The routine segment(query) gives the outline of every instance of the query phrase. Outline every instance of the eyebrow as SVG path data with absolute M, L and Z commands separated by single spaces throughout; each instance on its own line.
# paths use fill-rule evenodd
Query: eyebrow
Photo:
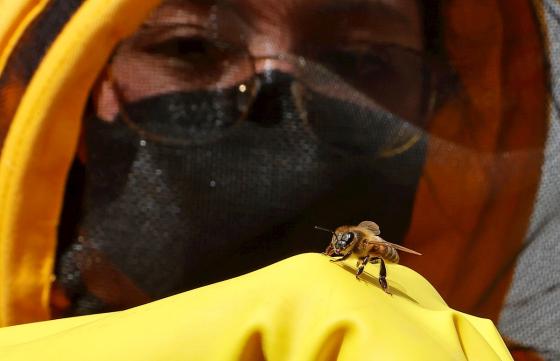
M 306 0 L 302 5 L 301 0 L 286 0 L 294 6 L 291 11 L 297 16 L 291 18 L 292 28 L 301 30 L 302 34 L 297 34 L 309 38 L 315 38 L 320 41 L 345 43 L 350 40 L 355 41 L 393 43 L 413 49 L 419 50 L 423 47 L 422 40 L 423 36 L 420 18 L 422 14 L 418 14 L 418 18 L 414 17 L 412 12 L 405 11 L 387 1 L 379 0 Z
M 418 43 L 418 33 L 422 31 L 420 18 L 416 19 L 411 13 L 402 9 L 403 1 L 412 1 L 416 2 L 421 0 L 266 0 L 232 0 L 227 2 L 235 11 L 249 26 L 257 28 L 262 24 L 271 23 L 290 24 L 290 29 L 300 29 L 300 34 L 293 34 L 297 37 L 314 37 L 314 34 L 323 33 L 326 37 L 336 38 L 342 41 L 351 34 L 353 40 L 391 42 L 415 49 L 423 45 Z M 170 15 L 175 19 L 203 19 L 216 0 L 165 0 L 160 6 L 160 12 Z M 161 21 L 165 22 L 167 15 L 161 17 L 157 16 L 152 18 L 157 24 Z
M 187 4 L 209 5 L 213 5 L 215 4 L 217 0 L 164 0 L 160 5 L 160 6 L 169 5 L 181 6 Z
M 217 0 L 165 0 L 155 9 L 144 23 L 144 25 L 161 25 L 169 22 L 174 23 L 183 23 L 200 22 L 210 10 Z M 193 21 L 197 19 L 200 21 Z
M 364 13 L 373 14 L 379 14 L 388 21 L 399 24 L 403 26 L 411 26 L 413 25 L 410 19 L 393 7 L 381 0 L 288 0 L 280 1 L 272 7 L 303 8 L 314 13 L 348 14 Z M 216 4 L 218 0 L 164 0 L 159 7 L 171 6 L 172 7 L 199 6 L 208 7 Z M 252 1 L 248 0 L 246 5 L 253 7 Z
M 387 21 L 406 27 L 412 27 L 413 25 L 411 19 L 395 8 L 391 6 L 386 2 L 378 0 L 315 0 L 311 0 L 309 4 L 315 4 L 315 10 L 320 12 L 338 14 L 351 14 L 378 15 Z

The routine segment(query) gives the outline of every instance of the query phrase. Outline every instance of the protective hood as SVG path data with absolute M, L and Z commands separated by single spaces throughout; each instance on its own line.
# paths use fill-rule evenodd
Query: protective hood
M 461 86 L 446 97 L 422 129 L 425 151 L 412 196 L 407 199 L 410 217 L 399 230 L 402 244 L 425 254 L 420 258 L 402 256 L 402 262 L 425 276 L 452 307 L 481 316 L 497 320 L 510 284 L 516 260 L 523 248 L 539 186 L 549 125 L 549 104 L 546 27 L 536 16 L 544 10 L 528 0 L 450 0 L 441 2 L 441 44 Z M 7 325 L 50 319 L 51 290 L 57 246 L 57 237 L 68 175 L 80 141 L 83 115 L 92 89 L 118 43 L 133 34 L 160 1 L 32 0 L 0 3 L 3 18 L 0 28 L 0 324 Z M 375 192 L 365 192 L 362 202 L 375 205 Z M 329 221 L 336 222 L 337 215 L 334 211 Z M 392 214 L 385 214 L 388 223 Z

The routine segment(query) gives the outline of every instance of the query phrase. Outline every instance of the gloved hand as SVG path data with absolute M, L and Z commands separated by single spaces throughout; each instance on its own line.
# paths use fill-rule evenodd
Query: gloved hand
M 290 258 L 247 275 L 194 290 L 125 311 L 50 321 L 0 329 L 0 361 L 57 360 L 343 360 L 513 360 L 491 321 L 470 316 L 450 309 L 427 281 L 415 272 L 401 265 L 387 264 L 389 290 L 392 295 L 382 292 L 377 280 L 380 265 L 368 265 L 359 282 L 354 276 L 355 260 L 351 258 L 342 264 L 330 263 L 328 257 L 315 254 L 305 254 Z

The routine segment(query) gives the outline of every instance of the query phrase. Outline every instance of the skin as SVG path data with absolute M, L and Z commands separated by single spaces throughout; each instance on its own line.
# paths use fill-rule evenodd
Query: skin
M 274 70 L 293 71 L 292 66 L 289 62 L 275 58 L 278 54 L 309 54 L 311 49 L 327 49 L 334 47 L 360 51 L 373 43 L 391 43 L 415 50 L 423 50 L 422 18 L 418 0 L 406 0 L 233 0 L 216 8 L 213 1 L 199 0 L 194 1 L 168 0 L 163 3 L 144 24 L 148 27 L 157 30 L 147 33 L 141 29 L 130 39 L 124 42 L 115 54 L 112 63 L 113 76 L 124 83 L 135 81 L 141 82 L 144 86 L 126 90 L 127 100 L 134 101 L 148 96 L 178 91 L 196 90 L 202 86 L 189 75 L 190 69 L 184 69 L 178 65 L 169 71 L 154 73 L 153 69 L 169 68 L 178 59 L 146 53 L 145 46 L 175 38 L 204 37 L 210 15 L 215 16 L 219 25 L 213 30 L 227 42 L 243 48 L 255 59 L 254 66 L 237 66 L 237 73 L 226 73 L 215 80 L 216 87 L 221 87 L 241 83 L 255 72 L 264 72 Z M 106 76 L 102 76 L 93 93 L 98 117 L 111 122 L 118 112 L 118 104 L 114 89 Z M 157 31 L 172 24 L 186 25 L 172 31 Z

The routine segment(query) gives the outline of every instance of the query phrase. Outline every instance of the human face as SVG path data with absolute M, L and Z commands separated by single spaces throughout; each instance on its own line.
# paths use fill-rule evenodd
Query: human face
M 350 0 L 346 1 L 326 0 L 236 0 L 224 2 L 200 0 L 196 1 L 168 0 L 163 3 L 144 24 L 144 28 L 118 49 L 113 60 L 113 70 L 118 80 L 126 85 L 126 98 L 131 102 L 151 96 L 178 91 L 190 91 L 209 87 L 219 89 L 241 83 L 256 73 L 278 71 L 297 73 L 292 64 L 277 57 L 283 54 L 292 54 L 321 65 L 389 110 L 414 122 L 422 108 L 424 77 L 422 66 L 410 54 L 421 54 L 423 49 L 423 35 L 421 11 L 416 0 Z M 112 88 L 104 84 L 98 91 L 98 115 L 109 122 L 118 111 L 117 99 Z M 211 53 L 217 38 L 234 50 L 217 54 Z M 388 52 L 387 43 L 392 46 Z
M 421 111 L 423 76 L 419 54 L 423 48 L 420 9 L 416 1 L 267 0 L 215 2 L 201 1 L 165 1 L 130 39 L 126 39 L 117 49 L 93 94 L 94 116 L 85 120 L 87 186 L 78 242 L 62 254 L 61 269 L 82 269 L 90 258 L 98 262 L 105 255 L 111 268 L 122 272 L 150 297 L 157 298 L 250 271 L 296 253 L 324 249 L 323 238 L 314 236 L 312 224 L 374 218 L 384 225 L 384 233 L 397 242 L 406 228 L 410 210 L 398 201 L 388 201 L 387 193 L 406 201 L 413 198 L 424 149 L 421 142 L 399 160 L 409 164 L 406 177 L 387 179 L 379 169 L 403 169 L 386 162 L 381 168 L 373 162 L 389 141 L 401 136 L 401 121 L 391 112 L 413 120 Z M 104 300 L 100 309 L 92 309 L 88 300 L 103 297 L 83 279 L 80 285 L 73 276 L 66 286 L 77 292 L 76 310 L 92 312 L 119 308 L 129 292 Z M 107 285 L 116 282 L 102 269 L 94 274 Z

